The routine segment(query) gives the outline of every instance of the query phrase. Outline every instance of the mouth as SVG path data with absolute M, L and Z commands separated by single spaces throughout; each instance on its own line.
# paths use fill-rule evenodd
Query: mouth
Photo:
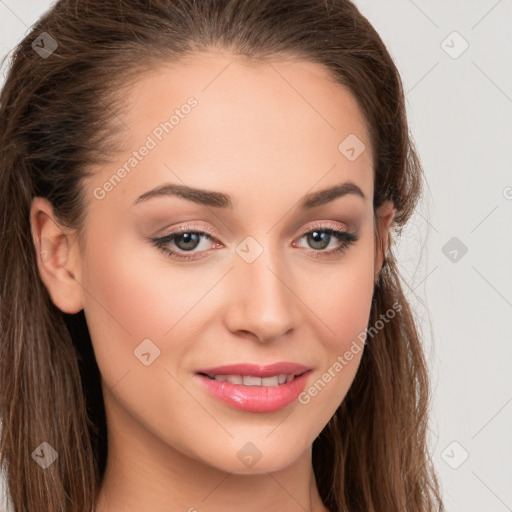
M 232 407 L 247 412 L 270 412 L 280 410 L 296 401 L 299 395 L 304 389 L 307 380 L 312 371 L 308 366 L 291 363 L 277 363 L 272 365 L 237 364 L 218 367 L 201 369 L 196 372 L 196 377 L 202 386 L 211 396 Z
M 302 364 L 288 362 L 279 362 L 271 364 L 262 365 L 247 363 L 224 365 L 216 367 L 198 369 L 196 373 L 219 382 L 228 382 L 232 384 L 248 386 L 257 386 L 272 387 L 282 385 L 291 382 L 297 377 L 312 369 Z

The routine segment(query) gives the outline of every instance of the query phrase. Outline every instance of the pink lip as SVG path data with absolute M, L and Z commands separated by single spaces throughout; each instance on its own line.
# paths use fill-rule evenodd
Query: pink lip
M 212 375 L 245 375 L 259 377 L 272 377 L 281 374 L 293 374 L 298 375 L 311 369 L 309 367 L 299 364 L 287 362 L 282 362 L 269 365 L 261 365 L 246 363 L 207 368 L 197 370 L 196 373 L 202 373 Z
M 279 363 L 264 366 L 249 364 L 242 364 L 222 366 L 213 368 L 200 369 L 195 376 L 210 394 L 234 408 L 249 412 L 270 412 L 280 410 L 295 401 L 303 390 L 311 371 L 307 366 L 292 363 Z M 271 377 L 281 374 L 293 374 L 297 375 L 292 381 L 276 386 L 247 386 L 213 380 L 202 374 L 217 375 L 247 375 L 259 377 Z

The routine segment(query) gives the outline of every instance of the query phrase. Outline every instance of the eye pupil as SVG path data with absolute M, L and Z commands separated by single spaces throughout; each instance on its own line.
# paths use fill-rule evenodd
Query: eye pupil
M 198 233 L 184 233 L 176 236 L 175 244 L 181 249 L 186 250 L 195 249 L 198 245 L 200 238 Z M 179 243 L 181 238 L 185 240 L 185 245 L 184 247 Z
M 312 239 L 313 247 L 316 249 L 323 249 L 328 246 L 330 234 L 326 232 L 318 231 L 312 231 L 308 237 L 308 238 Z M 314 244 L 317 244 L 320 243 L 320 247 L 315 246 Z

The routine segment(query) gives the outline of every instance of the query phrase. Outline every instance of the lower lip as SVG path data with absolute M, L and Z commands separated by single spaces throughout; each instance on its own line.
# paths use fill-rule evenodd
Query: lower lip
M 294 402 L 305 387 L 306 381 L 311 371 L 309 370 L 299 376 L 295 377 L 293 381 L 276 386 L 267 387 L 261 386 L 249 386 L 233 384 L 228 382 L 222 382 L 211 379 L 203 375 L 196 374 L 208 392 L 225 403 L 237 409 L 249 412 L 271 412 L 279 410 Z

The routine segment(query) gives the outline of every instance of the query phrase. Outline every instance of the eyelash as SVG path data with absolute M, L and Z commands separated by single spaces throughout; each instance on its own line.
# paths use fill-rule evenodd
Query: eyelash
M 314 226 L 302 232 L 298 239 L 300 240 L 305 236 L 314 232 L 325 233 L 338 239 L 342 243 L 339 247 L 327 251 L 310 249 L 309 251 L 312 257 L 327 257 L 342 253 L 351 245 L 359 240 L 358 235 L 354 232 L 345 231 L 338 229 L 331 224 L 321 226 L 321 225 Z M 197 230 L 192 226 L 184 226 L 164 236 L 155 238 L 151 238 L 152 243 L 160 250 L 174 259 L 181 261 L 198 260 L 196 256 L 183 255 L 182 252 L 175 250 L 169 248 L 169 243 L 174 241 L 176 237 L 183 233 L 200 235 L 205 239 L 209 240 L 216 235 L 215 231 L 212 229 L 201 227 L 201 230 Z

